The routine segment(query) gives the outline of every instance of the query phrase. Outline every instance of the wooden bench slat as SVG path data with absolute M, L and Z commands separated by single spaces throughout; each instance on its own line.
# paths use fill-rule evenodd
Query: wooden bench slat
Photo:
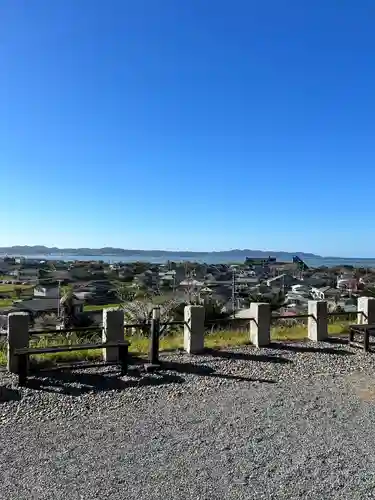
M 375 329 L 375 324 L 353 324 L 348 326 L 350 327 L 348 328 L 360 330 L 365 330 L 369 329 L 370 330 Z
M 101 348 L 115 348 L 118 352 L 118 360 L 121 370 L 121 376 L 126 375 L 128 367 L 128 348 L 130 344 L 129 341 L 120 341 L 106 342 L 91 344 L 86 344 L 55 346 L 51 346 L 44 348 L 26 348 L 16 349 L 14 353 L 18 358 L 18 373 L 19 381 L 18 379 L 19 386 L 24 386 L 27 384 L 28 370 L 28 360 L 30 355 L 39 354 L 74 351 Z
M 120 342 L 113 342 L 90 344 L 85 344 L 58 346 L 51 346 L 43 348 L 28 348 L 16 349 L 14 353 L 16 355 L 29 355 L 50 353 L 63 352 L 69 352 L 81 350 L 86 350 L 104 348 L 109 347 L 109 348 L 113 347 L 114 348 L 120 346 L 130 346 L 129 342 L 124 341 L 124 342 L 118 341 Z
M 349 326 L 349 345 L 356 347 L 363 347 L 364 351 L 368 352 L 370 347 L 369 338 L 375 336 L 375 325 L 371 324 L 354 324 Z M 359 343 L 360 342 L 355 341 L 355 335 L 363 335 L 363 344 Z

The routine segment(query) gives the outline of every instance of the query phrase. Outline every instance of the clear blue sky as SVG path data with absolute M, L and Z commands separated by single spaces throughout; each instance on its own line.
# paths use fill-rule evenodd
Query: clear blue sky
M 39 244 L 63 246 L 118 246 L 128 248 L 194 250 L 217 250 L 235 248 L 310 251 L 324 255 L 375 256 L 375 201 L 375 2 L 371 0 L 26 0 L 0 0 L 0 177 L 1 181 L 0 246 L 15 244 Z

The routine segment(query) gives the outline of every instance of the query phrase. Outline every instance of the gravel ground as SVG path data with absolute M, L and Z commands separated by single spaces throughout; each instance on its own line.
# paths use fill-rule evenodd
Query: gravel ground
M 14 377 L 0 372 L 0 384 L 4 385 L 0 399 L 0 498 L 5 500 L 84 499 L 164 499 L 364 499 L 375 498 L 375 354 L 366 354 L 342 344 L 320 343 L 318 348 L 308 343 L 288 343 L 265 349 L 250 347 L 213 352 L 193 357 L 180 353 L 161 356 L 166 368 L 161 373 L 148 375 L 135 365 L 128 377 L 118 378 L 115 367 L 100 367 L 49 372 L 30 379 L 32 388 L 17 390 Z

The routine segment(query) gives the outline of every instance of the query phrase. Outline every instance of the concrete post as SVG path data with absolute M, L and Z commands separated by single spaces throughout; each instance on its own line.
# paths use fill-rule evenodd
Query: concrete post
M 252 319 L 250 321 L 250 339 L 251 343 L 258 347 L 267 346 L 270 344 L 270 332 L 271 314 L 270 305 L 267 303 L 258 303 L 252 302 L 250 305 L 250 315 Z
M 318 301 L 308 300 L 308 314 L 312 316 L 308 316 L 308 338 L 312 341 L 317 342 L 326 340 L 328 337 L 328 326 L 327 305 L 327 301 Z
M 204 351 L 204 336 L 205 330 L 204 326 L 205 316 L 205 310 L 203 306 L 197 305 L 189 305 L 184 308 L 184 319 L 185 323 L 184 328 L 184 350 L 190 354 L 197 354 Z
M 357 319 L 357 324 L 375 324 L 375 298 L 369 297 L 358 297 L 357 308 L 358 312 Z
M 29 314 L 25 312 L 17 312 L 8 314 L 8 327 L 7 338 L 8 342 L 7 365 L 8 370 L 12 373 L 18 374 L 18 358 L 13 354 L 15 349 L 26 348 L 29 346 L 29 330 L 28 326 L 29 322 Z
M 124 314 L 123 310 L 114 308 L 108 308 L 103 310 L 103 325 L 102 338 L 103 342 L 109 342 L 124 341 Z M 118 348 L 103 348 L 103 360 L 107 362 L 118 362 Z

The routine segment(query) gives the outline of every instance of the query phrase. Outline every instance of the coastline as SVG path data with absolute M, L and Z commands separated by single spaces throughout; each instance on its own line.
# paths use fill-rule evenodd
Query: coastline
M 24 257 L 28 259 L 71 261 L 103 261 L 107 263 L 128 262 L 148 262 L 158 264 L 166 263 L 168 261 L 183 262 L 187 261 L 194 262 L 211 264 L 228 263 L 243 263 L 245 259 L 243 254 L 208 253 L 196 254 L 187 256 L 182 253 L 167 253 L 159 255 L 143 253 L 141 254 L 136 253 L 131 255 L 127 254 L 107 254 L 93 255 L 67 254 L 63 253 L 29 254 L 0 254 L 0 257 L 6 256 L 13 257 Z M 375 268 L 375 259 L 370 259 L 330 257 L 326 258 L 322 257 L 303 257 L 303 259 L 309 267 L 317 268 L 322 266 L 331 267 L 348 265 L 349 266 L 358 267 Z M 292 262 L 292 257 L 287 254 L 281 258 L 277 258 L 277 261 L 288 262 Z M 259 257 L 264 257 L 264 255 L 259 255 Z

